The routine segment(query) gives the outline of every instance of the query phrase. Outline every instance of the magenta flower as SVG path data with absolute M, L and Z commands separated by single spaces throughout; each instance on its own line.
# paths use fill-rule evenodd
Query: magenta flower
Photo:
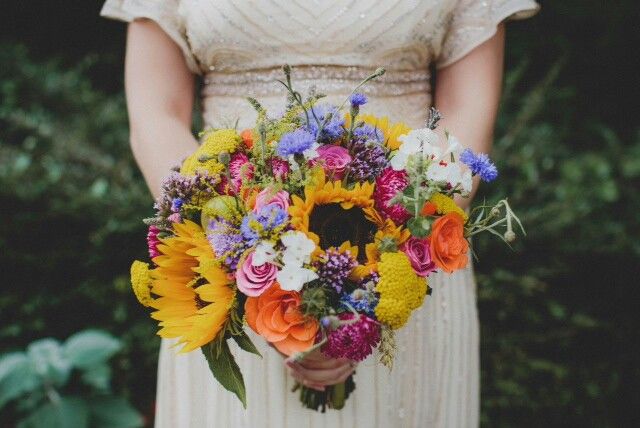
M 238 289 L 247 296 L 256 297 L 260 295 L 265 291 L 276 281 L 277 269 L 275 265 L 268 262 L 258 266 L 253 266 L 253 251 L 245 259 L 243 263 L 238 266 L 236 273 L 236 280 Z
M 347 358 L 356 361 L 361 361 L 371 354 L 380 342 L 380 327 L 378 322 L 364 315 L 360 314 L 360 319 L 354 322 L 346 322 L 336 329 L 329 332 L 326 343 L 322 349 L 325 354 L 332 358 Z M 351 313 L 343 313 L 338 316 L 341 321 L 352 321 L 355 315 Z
M 436 270 L 436 266 L 431 257 L 429 240 L 410 237 L 400 248 L 408 257 L 414 270 L 418 276 L 425 277 L 429 275 L 432 272 Z
M 314 161 L 318 161 L 321 164 L 328 176 L 335 180 L 341 180 L 344 176 L 347 166 L 351 163 L 352 159 L 347 149 L 343 147 L 334 145 L 322 145 L 317 150 L 319 157 Z
M 389 205 L 389 202 L 398 192 L 404 190 L 408 184 L 408 178 L 407 174 L 404 170 L 396 171 L 389 167 L 383 170 L 381 174 L 376 180 L 376 188 L 374 193 L 375 207 L 385 218 L 390 218 L 396 225 L 404 224 L 412 215 L 400 204 Z
M 272 158 L 270 161 L 270 165 L 272 169 L 273 174 L 276 179 L 285 180 L 289 172 L 289 165 L 287 161 L 282 159 L 276 158 Z
M 283 190 L 278 192 L 274 194 L 272 190 L 268 188 L 264 188 L 256 197 L 255 205 L 253 210 L 256 214 L 263 208 L 268 205 L 274 205 L 282 209 L 285 213 L 288 212 L 289 206 L 289 193 Z
M 160 230 L 157 226 L 151 225 L 149 227 L 147 237 L 148 249 L 150 257 L 153 258 L 160 255 L 160 253 L 157 247 L 160 243 L 158 236 Z
M 229 170 L 231 178 L 231 181 L 236 192 L 240 190 L 243 180 L 249 180 L 253 178 L 254 172 L 254 167 L 250 162 L 249 164 L 249 159 L 246 154 L 242 153 L 236 153 L 232 155 L 231 160 L 229 164 Z

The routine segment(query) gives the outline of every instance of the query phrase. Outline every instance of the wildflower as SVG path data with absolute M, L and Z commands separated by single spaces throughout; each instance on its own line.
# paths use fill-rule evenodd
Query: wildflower
M 356 260 L 352 257 L 349 251 L 341 252 L 335 248 L 331 248 L 326 251 L 317 264 L 317 272 L 320 279 L 326 284 L 334 288 L 337 292 L 341 292 L 345 282 L 351 273 L 356 264 Z
M 375 205 L 376 209 L 386 218 L 390 219 L 396 224 L 403 224 L 412 216 L 402 204 L 390 204 L 391 199 L 395 197 L 397 193 L 402 191 L 408 186 L 408 175 L 404 170 L 397 171 L 392 168 L 385 168 L 376 180 L 376 188 L 374 193 Z
M 294 131 L 283 135 L 276 149 L 277 155 L 283 158 L 287 158 L 292 155 L 302 154 L 313 147 L 315 140 L 314 135 L 303 129 L 298 129 Z
M 469 166 L 473 175 L 479 175 L 483 181 L 488 182 L 495 180 L 498 176 L 498 172 L 496 168 L 485 153 L 475 154 L 469 149 L 465 149 L 460 155 L 460 161 Z
M 361 182 L 367 180 L 377 177 L 388 164 L 388 161 L 385 155 L 385 150 L 383 146 L 373 141 L 367 141 L 355 140 L 351 146 L 351 152 L 353 159 L 349 171 L 349 176 L 352 180 Z
M 147 241 L 149 254 L 152 259 L 160 254 L 158 250 L 158 246 L 160 243 L 158 236 L 161 230 L 157 226 L 151 225 L 148 230 L 147 237 Z
M 152 281 L 148 264 L 140 261 L 135 260 L 131 266 L 130 272 L 131 276 L 131 282 L 134 293 L 139 302 L 145 306 L 149 306 L 150 302 L 152 301 L 151 292 Z
M 356 315 L 352 313 L 343 313 L 338 316 L 342 323 L 337 329 L 330 331 L 327 337 L 327 342 L 322 349 L 325 354 L 332 358 L 347 358 L 356 361 L 361 361 L 371 354 L 380 342 L 380 325 L 372 319 L 364 315 L 359 315 L 358 319 L 354 320 Z
M 312 107 L 312 110 L 308 112 L 310 122 L 305 128 L 316 138 L 318 142 L 325 143 L 331 142 L 341 137 L 345 130 L 344 128 L 345 122 L 338 110 L 337 107 L 327 104 L 321 104 Z
M 349 99 L 352 106 L 355 107 L 359 107 L 367 103 L 368 99 L 367 98 L 364 94 L 359 93 L 355 93 L 351 95 Z

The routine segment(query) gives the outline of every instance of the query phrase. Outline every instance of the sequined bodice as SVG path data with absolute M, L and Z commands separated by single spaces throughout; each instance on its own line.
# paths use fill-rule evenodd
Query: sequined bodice
M 204 75 L 203 106 L 206 121 L 216 126 L 239 118 L 242 126 L 254 120 L 251 110 L 242 99 L 249 95 L 265 101 L 267 107 L 277 109 L 283 105 L 283 90 L 273 80 L 280 75 L 278 69 L 285 63 L 294 66 L 294 77 L 303 91 L 313 84 L 321 91 L 336 99 L 343 97 L 364 77 L 380 65 L 389 71 L 383 78 L 365 89 L 374 101 L 367 107 L 370 112 L 405 119 L 412 125 L 420 124 L 431 101 L 429 68 L 432 64 L 441 67 L 451 64 L 494 33 L 497 23 L 509 17 L 525 17 L 536 11 L 537 5 L 534 0 L 267 0 L 258 2 L 246 0 L 108 0 L 103 10 L 104 15 L 127 20 L 143 17 L 154 19 L 182 49 L 188 66 L 195 73 Z

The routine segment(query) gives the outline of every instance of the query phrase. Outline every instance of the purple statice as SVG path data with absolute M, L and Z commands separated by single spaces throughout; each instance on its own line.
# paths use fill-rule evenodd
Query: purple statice
M 349 251 L 341 252 L 335 248 L 330 248 L 321 257 L 317 264 L 317 274 L 322 282 L 334 288 L 339 293 L 341 292 L 345 282 L 351 273 L 351 272 L 357 263 L 356 261 Z
M 315 142 L 315 135 L 304 129 L 298 129 L 294 131 L 283 135 L 276 149 L 277 154 L 282 158 L 286 158 L 291 155 L 301 154 L 312 147 Z
M 379 129 L 372 126 L 368 124 L 363 124 L 353 129 L 353 138 L 359 140 L 364 141 L 371 140 L 379 143 L 383 143 L 384 139 L 383 133 Z
M 340 320 L 340 325 L 335 329 L 330 331 L 327 337 L 327 343 L 323 346 L 322 350 L 329 358 L 347 358 L 356 361 L 361 361 L 368 357 L 379 344 L 381 339 L 380 328 L 380 324 L 376 321 L 364 315 L 359 314 L 359 319 L 355 319 L 356 315 L 352 313 L 343 313 L 337 316 Z
M 353 93 L 350 97 L 349 99 L 352 107 L 359 107 L 367 103 L 368 99 L 367 99 L 366 95 L 365 95 L 361 93 Z
M 256 243 L 259 238 L 268 238 L 271 233 L 277 228 L 284 226 L 288 221 L 288 215 L 286 211 L 279 206 L 274 204 L 270 204 L 261 208 L 257 213 L 251 212 L 243 218 L 240 228 L 242 235 L 252 245 Z
M 460 155 L 459 159 L 470 168 L 473 175 L 479 175 L 483 181 L 490 182 L 496 179 L 498 175 L 497 169 L 485 153 L 474 154 L 471 150 L 467 148 Z
M 174 171 L 164 179 L 161 185 L 161 192 L 154 205 L 159 217 L 167 217 L 177 211 L 173 211 L 175 199 L 181 199 L 183 204 L 189 202 L 195 195 L 204 196 L 210 195 L 214 191 L 215 187 L 219 182 L 220 178 L 216 176 L 210 176 L 206 174 L 197 173 L 193 176 L 186 176 Z
M 234 271 L 243 253 L 250 247 L 250 243 L 245 239 L 238 229 L 236 225 L 225 219 L 219 218 L 210 222 L 206 233 L 209 242 L 216 256 L 223 259 L 224 264 Z
M 344 133 L 344 119 L 336 107 L 328 104 L 320 104 L 312 107 L 311 111 L 308 112 L 309 122 L 306 126 L 307 130 L 316 137 L 317 141 L 321 143 L 329 143 L 341 137 Z M 306 120 L 306 116 L 303 115 L 303 120 Z
M 350 150 L 353 159 L 350 166 L 349 173 L 349 178 L 355 181 L 360 182 L 376 178 L 389 163 L 385 155 L 385 150 L 382 145 L 374 141 L 370 141 L 354 140 L 351 145 Z

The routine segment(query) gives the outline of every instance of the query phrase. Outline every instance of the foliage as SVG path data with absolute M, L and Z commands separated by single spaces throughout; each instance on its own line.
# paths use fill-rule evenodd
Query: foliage
M 83 427 L 108 428 L 134 428 L 142 425 L 142 418 L 134 408 L 123 398 L 113 395 L 110 389 L 111 371 L 108 360 L 123 347 L 120 341 L 107 333 L 97 330 L 85 330 L 71 336 L 63 344 L 52 338 L 39 339 L 28 345 L 26 352 L 12 352 L 0 356 L 0 410 L 9 411 L 21 416 L 16 425 L 19 428 L 37 428 L 45 426 L 53 428 Z

